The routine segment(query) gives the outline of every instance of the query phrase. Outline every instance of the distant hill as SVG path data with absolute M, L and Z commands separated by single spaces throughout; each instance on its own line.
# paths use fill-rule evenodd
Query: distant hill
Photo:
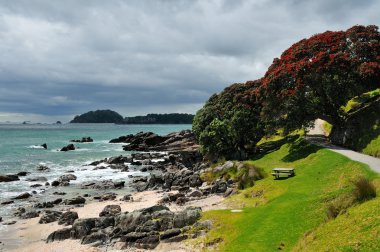
M 145 116 L 125 117 L 124 122 L 126 124 L 191 124 L 194 117 L 194 115 L 182 113 L 173 113 L 169 114 L 148 114 Z
M 123 119 L 124 120 L 122 116 L 116 112 L 111 110 L 97 110 L 95 111 L 90 111 L 81 115 L 75 116 L 74 119 L 69 123 L 120 123 L 118 124 L 123 123 Z
M 77 115 L 70 123 L 105 123 L 128 124 L 191 124 L 194 117 L 194 115 L 182 113 L 160 114 L 148 114 L 145 116 L 141 116 L 127 117 L 123 118 L 121 115 L 114 111 L 110 110 L 98 110 L 94 111 L 90 111 L 81 115 Z

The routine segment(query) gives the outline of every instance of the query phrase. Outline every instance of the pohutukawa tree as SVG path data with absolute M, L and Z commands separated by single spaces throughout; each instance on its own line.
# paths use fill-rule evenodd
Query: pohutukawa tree
M 238 159 L 242 159 L 246 158 L 249 152 L 254 150 L 255 145 L 264 136 L 264 128 L 261 124 L 260 114 L 261 110 L 261 103 L 258 98 L 257 93 L 251 91 L 256 89 L 262 84 L 258 81 L 252 81 L 245 84 L 239 83 L 231 85 L 219 94 L 214 94 L 206 103 L 203 108 L 198 111 L 193 121 L 193 130 L 199 142 L 202 146 L 203 152 L 209 154 L 215 158 L 222 157 Z
M 342 124 L 345 116 L 340 108 L 352 98 L 363 93 L 380 87 L 380 36 L 377 26 L 371 25 L 369 26 L 355 26 L 345 31 L 332 32 L 328 31 L 297 42 L 284 52 L 279 59 L 275 59 L 262 80 L 261 93 L 265 98 L 265 105 L 263 111 L 264 117 L 276 125 L 288 129 L 293 129 L 305 126 L 316 118 L 324 119 L 334 125 Z

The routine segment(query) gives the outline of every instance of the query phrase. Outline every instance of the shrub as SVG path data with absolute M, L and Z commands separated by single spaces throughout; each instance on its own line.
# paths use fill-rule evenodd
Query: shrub
M 355 200 L 352 196 L 348 195 L 343 195 L 337 198 L 336 198 L 327 204 L 326 213 L 328 219 L 334 219 L 340 214 L 346 212 L 346 210 L 354 204 Z
M 355 188 L 354 193 L 355 199 L 360 202 L 363 201 L 365 201 L 376 197 L 376 189 L 373 183 L 367 178 L 362 177 L 355 181 L 354 184 Z

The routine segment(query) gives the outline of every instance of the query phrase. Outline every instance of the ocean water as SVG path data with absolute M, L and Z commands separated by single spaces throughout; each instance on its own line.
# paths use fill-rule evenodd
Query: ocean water
M 116 172 L 111 169 L 93 170 L 83 165 L 108 157 L 129 154 L 121 149 L 123 144 L 111 144 L 107 142 L 112 139 L 123 135 L 134 134 L 141 131 L 151 131 L 161 135 L 185 129 L 190 129 L 192 125 L 126 125 L 104 124 L 73 124 L 51 125 L 40 124 L 36 125 L 6 125 L 0 125 L 0 174 L 15 174 L 21 171 L 26 171 L 32 173 L 26 177 L 20 177 L 20 181 L 4 183 L 0 183 L 0 203 L 24 192 L 28 192 L 37 191 L 36 196 L 40 195 L 50 188 L 43 187 L 39 188 L 31 188 L 30 185 L 38 183 L 44 185 L 46 182 L 29 182 L 24 179 L 28 178 L 42 176 L 47 178 L 50 183 L 69 170 L 74 170 L 78 179 L 69 183 L 74 185 L 86 181 L 97 179 L 119 179 L 128 180 L 128 175 L 139 173 L 138 171 L 122 172 Z M 59 151 L 62 147 L 68 145 L 72 139 L 80 139 L 83 137 L 91 137 L 95 141 L 91 143 L 73 143 L 77 149 L 73 151 L 63 152 Z M 5 215 L 20 203 L 10 205 L 0 206 L 0 216 Z M 39 165 L 45 165 L 52 169 L 48 172 L 40 172 L 35 169 Z M 44 143 L 48 144 L 48 150 L 39 146 Z

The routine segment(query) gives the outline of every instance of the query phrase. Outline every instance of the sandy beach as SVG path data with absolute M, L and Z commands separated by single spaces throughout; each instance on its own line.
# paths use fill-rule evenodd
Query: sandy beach
M 27 252 L 33 252 L 37 251 L 46 252 L 61 252 L 84 251 L 94 252 L 101 251 L 120 251 L 117 247 L 107 247 L 97 248 L 80 244 L 80 240 L 68 240 L 46 243 L 45 241 L 49 234 L 56 230 L 63 228 L 64 226 L 59 225 L 55 222 L 47 224 L 39 224 L 39 217 L 26 220 L 18 220 L 17 223 L 6 228 L 5 232 L 0 233 L 1 242 L 0 247 L 0 251 Z M 98 217 L 103 208 L 108 205 L 120 205 L 122 212 L 128 211 L 129 212 L 155 205 L 163 198 L 164 193 L 155 191 L 145 191 L 133 194 L 133 201 L 129 202 L 120 201 L 120 197 L 114 200 L 98 202 L 94 201 L 90 202 L 82 207 L 70 209 L 78 213 L 79 218 L 85 218 Z M 180 211 L 189 206 L 196 206 L 201 207 L 203 211 L 225 208 L 222 196 L 214 195 L 205 198 L 188 202 L 183 205 L 171 204 L 167 204 L 171 211 Z M 189 248 L 184 242 L 176 243 L 160 243 L 153 251 L 194 251 L 194 248 Z M 122 251 L 145 251 L 138 249 L 131 247 Z

